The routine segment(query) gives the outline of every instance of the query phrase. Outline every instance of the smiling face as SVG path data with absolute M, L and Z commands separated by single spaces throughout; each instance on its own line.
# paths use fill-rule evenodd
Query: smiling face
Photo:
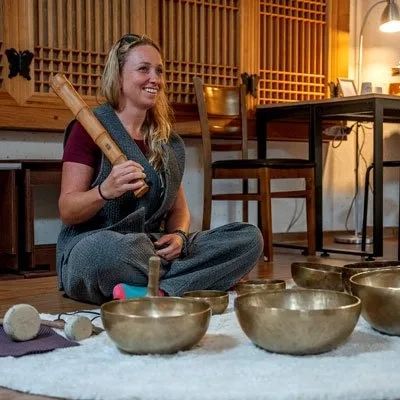
M 161 56 L 158 50 L 154 47 L 150 45 L 140 45 L 131 49 L 128 54 L 120 75 L 121 83 L 121 93 L 119 101 L 120 107 L 124 108 L 127 106 L 136 108 L 142 110 L 147 110 L 155 106 L 158 94 L 163 88 L 163 66 Z

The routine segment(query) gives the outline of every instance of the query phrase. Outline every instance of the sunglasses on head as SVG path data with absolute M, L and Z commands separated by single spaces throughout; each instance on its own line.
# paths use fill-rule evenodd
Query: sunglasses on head
M 142 40 L 143 40 L 144 36 L 142 35 L 133 34 L 129 33 L 130 34 L 126 34 L 120 38 L 119 43 L 120 41 L 119 46 L 120 46 L 124 44 L 130 44 L 138 42 Z

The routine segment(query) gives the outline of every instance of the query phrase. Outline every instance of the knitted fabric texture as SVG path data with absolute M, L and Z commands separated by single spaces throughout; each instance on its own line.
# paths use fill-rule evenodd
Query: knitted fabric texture
M 107 103 L 93 110 L 95 114 L 128 159 L 134 160 L 141 164 L 149 182 L 150 189 L 142 198 L 136 199 L 130 191 L 116 199 L 107 202 L 97 215 L 86 222 L 72 226 L 62 225 L 57 244 L 57 271 L 59 279 L 59 287 L 62 288 L 62 265 L 67 262 L 68 256 L 72 248 L 84 237 L 102 229 L 108 229 L 122 233 L 143 232 L 157 232 L 165 216 L 173 204 L 183 176 L 185 161 L 184 143 L 178 135 L 172 134 L 169 143 L 163 146 L 166 161 L 165 168 L 165 191 L 163 199 L 160 199 L 159 194 L 161 190 L 159 176 L 124 128 L 112 107 Z M 103 154 L 101 165 L 98 176 L 93 180 L 92 187 L 102 183 L 111 171 L 112 166 L 108 159 Z M 71 122 L 65 132 L 66 139 L 70 132 L 72 125 Z

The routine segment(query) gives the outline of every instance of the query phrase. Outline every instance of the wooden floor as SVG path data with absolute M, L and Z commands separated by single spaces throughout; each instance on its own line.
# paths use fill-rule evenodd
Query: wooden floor
M 7 309 L 14 304 L 27 303 L 32 305 L 37 308 L 39 312 L 48 313 L 57 313 L 82 309 L 97 308 L 96 306 L 80 303 L 64 297 L 62 293 L 57 290 L 56 277 L 51 277 L 24 279 L 14 279 L 1 280 L 0 274 L 0 316 L 3 316 Z M 291 278 L 290 267 L 292 262 L 302 262 L 309 261 L 335 265 L 343 265 L 347 263 L 363 261 L 359 256 L 349 255 L 330 254 L 327 258 L 318 256 L 312 257 L 302 256 L 299 250 L 274 248 L 274 262 L 268 262 L 260 261 L 257 265 L 246 278 L 248 279 L 261 278 L 279 278 L 287 280 Z M 0 389 L 0 399 L 5 400 L 32 400 L 49 399 L 49 397 L 29 395 L 5 389 Z M 384 249 L 384 257 L 381 259 L 390 260 L 397 259 L 397 242 L 396 238 L 385 238 Z M 356 248 L 351 245 L 341 245 L 340 247 L 347 249 Z M 329 246 L 329 243 L 324 245 Z

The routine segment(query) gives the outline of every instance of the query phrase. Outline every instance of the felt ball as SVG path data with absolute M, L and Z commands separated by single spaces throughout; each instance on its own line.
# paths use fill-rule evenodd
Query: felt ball
M 79 341 L 90 337 L 92 333 L 92 324 L 89 318 L 82 316 L 78 316 L 71 319 L 66 322 L 64 328 L 64 332 L 67 338 L 74 341 Z
M 19 304 L 11 307 L 6 313 L 3 320 L 3 327 L 6 334 L 14 341 L 25 341 L 30 340 L 36 337 L 40 329 L 40 317 L 38 311 L 32 306 L 28 304 Z

